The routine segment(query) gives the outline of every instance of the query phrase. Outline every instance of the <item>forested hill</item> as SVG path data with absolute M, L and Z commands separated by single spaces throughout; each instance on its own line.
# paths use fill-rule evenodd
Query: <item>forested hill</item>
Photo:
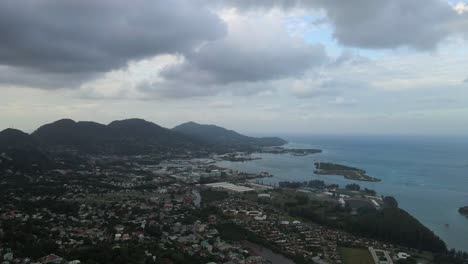
M 76 121 L 69 119 L 62 119 L 40 127 L 30 135 L 19 130 L 7 129 L 0 133 L 0 149 L 13 149 L 27 151 L 43 150 L 47 152 L 68 152 L 90 154 L 136 155 L 158 153 L 185 153 L 195 151 L 202 153 L 213 152 L 222 152 L 251 149 L 255 149 L 264 146 L 275 146 L 282 145 L 287 142 L 276 137 L 256 138 L 242 135 L 234 131 L 211 125 L 201 125 L 194 123 L 187 123 L 172 129 L 165 128 L 154 123 L 141 119 L 130 119 L 114 121 L 106 125 L 88 121 Z
M 173 130 L 187 135 L 201 140 L 202 141 L 209 144 L 216 145 L 239 146 L 239 147 L 248 146 L 255 146 L 259 147 L 270 146 L 278 146 L 283 145 L 288 142 L 278 137 L 266 137 L 258 138 L 246 136 L 236 132 L 237 131 L 230 130 L 214 125 L 210 125 L 200 124 L 193 122 L 188 122 L 177 126 L 172 129 Z
M 51 165 L 50 159 L 46 151 L 42 149 L 36 140 L 30 135 L 19 130 L 9 128 L 0 132 L 0 171 L 8 170 L 15 171 L 19 169 L 23 171 L 35 172 Z
M 100 124 L 95 122 L 78 122 L 68 119 L 63 119 L 52 123 L 44 125 L 37 129 L 32 135 L 35 139 L 43 145 L 52 148 L 72 149 L 87 153 L 120 154 L 149 154 L 155 152 L 170 151 L 176 148 L 194 148 L 201 145 L 200 143 L 186 136 L 142 119 L 131 119 L 114 121 L 107 125 Z
M 28 134 L 16 129 L 9 128 L 0 132 L 0 149 L 17 148 L 34 148 L 37 146 L 37 142 Z

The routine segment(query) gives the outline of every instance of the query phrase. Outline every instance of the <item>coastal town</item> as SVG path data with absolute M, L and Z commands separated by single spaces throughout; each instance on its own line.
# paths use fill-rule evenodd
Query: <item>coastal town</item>
M 0 209 L 0 259 L 5 263 L 186 263 L 190 258 L 190 263 L 272 263 L 278 256 L 294 263 L 352 263 L 357 253 L 376 264 L 393 263 L 413 256 L 430 261 L 430 257 L 415 249 L 361 236 L 315 223 L 287 212 L 283 203 L 292 197 L 334 206 L 351 214 L 358 214 L 363 209 L 381 210 L 385 205 L 384 201 L 372 191 L 356 189 L 354 185 L 341 189 L 333 185 L 326 186 L 322 181 L 297 184 L 283 183 L 278 186 L 258 184 L 255 179 L 273 176 L 267 172 L 251 174 L 216 166 L 217 157 L 200 159 L 174 159 L 148 164 L 149 157 L 95 157 L 78 170 L 57 169 L 38 175 L 9 171 L 3 171 L 0 183 L 2 205 Z M 256 247 L 272 251 L 266 255 L 259 253 Z M 232 230 L 245 237 L 232 237 Z M 96 248 L 104 253 L 96 253 Z
M 136 0 L 0 0 L 0 264 L 468 264 L 468 0 Z

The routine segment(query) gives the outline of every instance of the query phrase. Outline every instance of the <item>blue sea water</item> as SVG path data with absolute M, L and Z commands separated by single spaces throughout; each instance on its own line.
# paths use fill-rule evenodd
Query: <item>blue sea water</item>
M 343 186 L 353 182 L 375 190 L 380 194 L 394 196 L 398 200 L 400 207 L 406 210 L 432 230 L 446 242 L 449 248 L 468 251 L 468 219 L 458 213 L 458 207 L 468 205 L 468 138 L 399 136 L 400 137 L 368 136 L 286 136 L 290 143 L 286 146 L 293 148 L 316 148 L 323 149 L 322 153 L 300 157 L 287 154 L 278 155 L 272 154 L 255 154 L 263 159 L 244 162 L 220 162 L 218 165 L 248 172 L 256 172 L 267 171 L 273 174 L 273 178 L 261 179 L 265 183 L 274 183 L 287 180 L 292 181 L 306 181 L 314 179 L 319 179 L 329 183 L 335 183 Z M 340 176 L 317 175 L 313 173 L 315 161 L 340 163 L 365 169 L 369 175 L 383 180 L 380 182 L 358 182 L 345 179 Z

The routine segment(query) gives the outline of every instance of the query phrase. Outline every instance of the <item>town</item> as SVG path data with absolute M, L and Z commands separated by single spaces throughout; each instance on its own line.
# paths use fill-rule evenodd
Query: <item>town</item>
M 431 263 L 431 253 L 355 234 L 311 221 L 302 215 L 303 208 L 328 207 L 332 215 L 328 216 L 330 223 L 339 222 L 342 217 L 357 215 L 363 210 L 381 211 L 388 201 L 371 190 L 361 190 L 358 184 L 350 184 L 344 188 L 321 181 L 297 182 L 280 182 L 272 186 L 260 184 L 259 179 L 273 176 L 267 172 L 251 174 L 216 166 L 216 162 L 223 158 L 216 155 L 209 158 L 180 158 L 161 160 L 148 156 L 94 156 L 76 169 L 57 169 L 35 174 L 6 170 L 0 180 L 2 205 L 0 209 L 0 252 L 3 263 L 187 263 L 274 263 L 277 258 L 294 263 L 352 263 L 358 259 L 364 263 L 400 263 L 411 258 Z M 226 156 L 245 155 L 238 153 Z

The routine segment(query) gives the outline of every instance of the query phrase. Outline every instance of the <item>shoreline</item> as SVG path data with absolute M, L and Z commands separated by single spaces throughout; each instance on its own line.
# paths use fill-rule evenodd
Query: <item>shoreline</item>
M 373 185 L 375 182 L 365 181 L 361 181 L 362 187 L 373 189 L 386 195 L 394 195 L 401 203 L 401 207 L 412 215 L 444 240 L 449 248 L 454 248 L 458 250 L 466 249 L 466 240 L 459 235 L 466 231 L 466 220 L 457 213 L 451 219 L 436 217 L 421 210 L 419 202 L 415 202 L 413 194 L 421 193 L 420 186 L 425 186 L 424 184 L 416 185 L 415 193 L 409 190 L 409 186 L 397 178 L 389 177 L 395 173 L 382 172 L 382 167 L 386 165 L 379 164 L 377 170 L 382 175 L 386 175 L 385 181 L 381 181 L 378 187 Z M 257 161 L 242 164 L 229 162 L 222 165 L 222 167 L 244 171 L 252 172 L 269 170 L 275 176 L 265 181 L 272 186 L 277 184 L 277 182 L 286 180 L 291 181 L 308 181 L 311 179 L 324 180 L 330 183 L 336 183 L 341 185 L 348 184 L 350 180 L 343 177 L 331 177 L 328 179 L 321 177 L 324 174 L 314 174 L 308 177 L 307 171 L 310 171 L 310 163 L 299 161 L 293 157 L 288 155 L 261 155 L 262 159 Z M 334 153 L 330 152 L 326 152 L 318 156 L 322 159 L 341 161 L 346 160 L 354 164 L 368 164 L 367 160 L 353 158 L 352 154 L 342 153 L 338 156 Z M 453 208 L 447 208 L 444 214 L 448 214 Z M 451 195 L 449 200 L 455 202 L 453 195 Z M 294 169 L 288 167 L 287 164 L 295 166 Z M 434 219 L 442 224 L 434 224 Z M 448 223 L 450 227 L 448 229 L 444 223 Z M 285 166 L 278 166 L 282 164 L 286 164 Z M 376 171 L 375 166 L 372 171 Z M 307 146 L 304 144 L 298 146 Z
M 376 178 L 372 178 L 374 177 L 366 176 L 370 178 L 366 178 L 356 177 L 349 175 L 344 175 L 340 174 L 340 172 L 337 173 L 336 171 L 324 171 L 326 170 L 318 171 L 317 170 L 313 172 L 318 175 L 340 176 L 341 176 L 345 178 L 345 179 L 357 181 L 370 182 L 380 182 L 383 180 Z

